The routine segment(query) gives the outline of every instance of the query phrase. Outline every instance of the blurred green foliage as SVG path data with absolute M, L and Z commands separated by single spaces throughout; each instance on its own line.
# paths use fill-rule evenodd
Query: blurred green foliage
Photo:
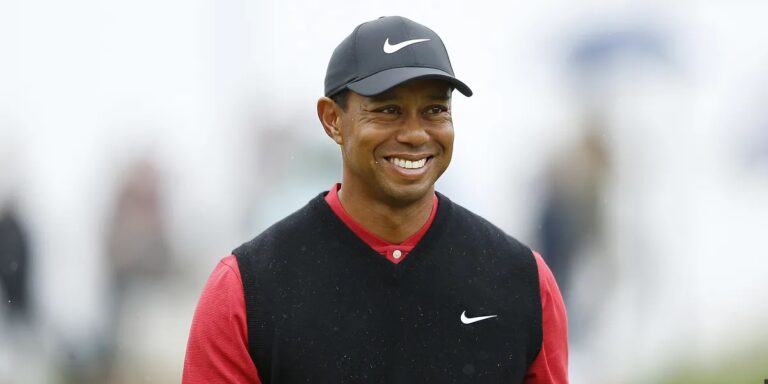
M 684 364 L 673 370 L 657 382 L 661 384 L 688 384 L 692 383 L 701 384 L 763 384 L 768 377 L 768 343 L 759 347 L 750 348 L 724 358 L 715 364 L 704 366 L 692 363 Z

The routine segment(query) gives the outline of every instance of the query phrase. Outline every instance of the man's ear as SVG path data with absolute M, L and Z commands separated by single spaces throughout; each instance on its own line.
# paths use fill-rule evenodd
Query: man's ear
M 327 97 L 321 97 L 317 103 L 317 111 L 318 117 L 325 130 L 326 134 L 338 144 L 341 145 L 343 141 L 341 133 L 341 119 L 343 111 L 341 109 L 333 100 Z

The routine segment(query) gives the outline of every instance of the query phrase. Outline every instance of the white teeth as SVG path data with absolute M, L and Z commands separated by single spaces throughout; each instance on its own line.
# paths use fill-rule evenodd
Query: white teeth
M 418 169 L 423 167 L 426 163 L 427 159 L 425 158 L 420 160 L 414 161 L 401 159 L 399 158 L 392 157 L 388 159 L 391 163 L 399 167 L 409 169 Z

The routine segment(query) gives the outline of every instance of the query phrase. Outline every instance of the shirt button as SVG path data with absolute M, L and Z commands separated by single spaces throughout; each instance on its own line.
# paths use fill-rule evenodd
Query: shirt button
M 393 253 L 393 257 L 396 259 L 398 259 L 402 256 L 402 252 L 399 250 L 395 250 Z

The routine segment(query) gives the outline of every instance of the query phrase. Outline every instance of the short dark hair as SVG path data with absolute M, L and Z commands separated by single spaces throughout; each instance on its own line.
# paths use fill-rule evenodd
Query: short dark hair
M 346 112 L 347 111 L 348 103 L 349 90 L 348 89 L 344 89 L 340 91 L 329 97 L 342 109 L 342 110 Z

